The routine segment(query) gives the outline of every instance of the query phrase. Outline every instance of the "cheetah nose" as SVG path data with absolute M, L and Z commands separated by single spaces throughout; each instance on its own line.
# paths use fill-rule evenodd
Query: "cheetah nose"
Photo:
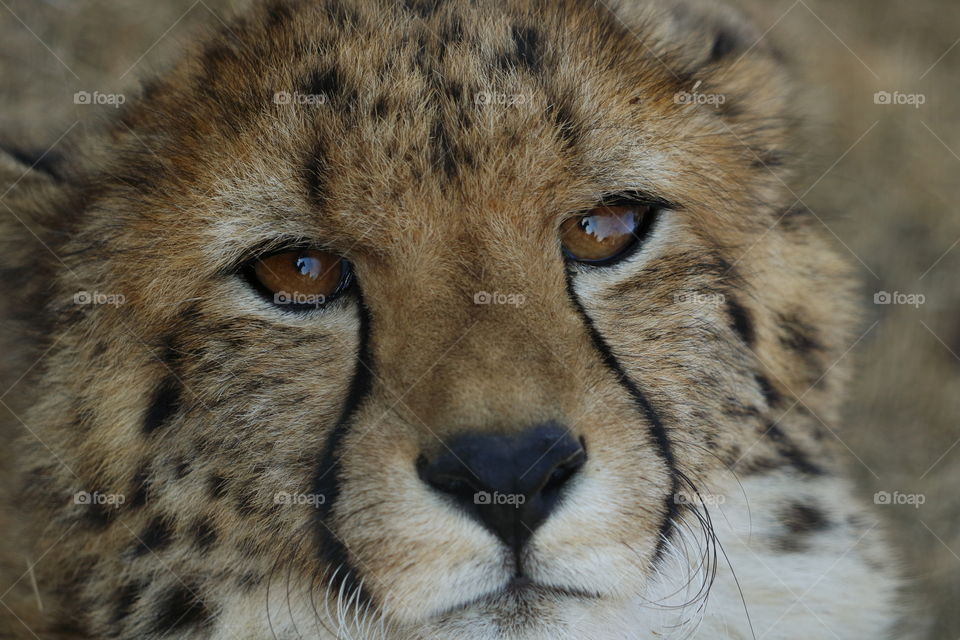
M 466 433 L 448 442 L 448 446 L 432 459 L 420 456 L 417 465 L 421 479 L 434 490 L 450 499 L 514 550 L 519 551 L 558 504 L 564 489 L 585 464 L 586 453 L 583 441 L 577 439 L 563 426 L 550 422 L 529 429 L 518 435 L 502 435 Z

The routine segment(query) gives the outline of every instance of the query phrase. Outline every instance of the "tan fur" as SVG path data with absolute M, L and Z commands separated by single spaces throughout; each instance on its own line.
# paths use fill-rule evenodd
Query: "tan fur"
M 209 637 L 233 602 L 262 603 L 265 588 L 303 590 L 322 603 L 335 566 L 322 551 L 340 545 L 376 616 L 385 613 L 395 638 L 452 638 L 472 615 L 485 624 L 501 616 L 498 638 L 549 638 L 538 624 L 561 617 L 562 604 L 547 599 L 520 603 L 492 598 L 513 560 L 494 538 L 433 494 L 415 473 L 416 461 L 466 430 L 511 433 L 541 421 L 558 420 L 588 443 L 585 476 L 525 552 L 530 571 L 543 585 L 571 585 L 601 596 L 598 611 L 645 591 L 658 564 L 654 554 L 679 473 L 704 492 L 723 491 L 731 476 L 784 475 L 799 484 L 839 473 L 827 428 L 838 417 L 853 319 L 846 266 L 824 245 L 818 225 L 796 207 L 800 124 L 782 56 L 761 43 L 736 15 L 668 4 L 626 3 L 615 11 L 587 2 L 452 2 L 399 4 L 346 1 L 264 3 L 231 22 L 156 81 L 56 181 L 4 164 L 5 202 L 25 224 L 7 221 L 5 270 L 38 263 L 23 298 L 45 298 L 38 349 L 51 349 L 35 379 L 35 401 L 22 416 L 38 437 L 23 440 L 23 512 L 34 529 L 22 544 L 28 555 L 51 551 L 38 578 L 46 609 L 31 627 L 44 637 L 168 638 L 157 620 L 171 594 L 191 596 L 171 620 L 174 637 Z M 590 207 L 604 194 L 641 189 L 673 203 L 638 256 L 608 269 L 573 267 L 572 290 L 592 324 L 665 425 L 676 469 L 659 449 L 652 424 L 602 357 L 570 295 L 556 231 L 563 217 Z M 345 298 L 323 310 L 295 316 L 259 299 L 233 271 L 255 249 L 306 239 L 351 260 L 363 298 Z M 276 505 L 277 492 L 311 493 L 357 370 L 371 383 L 335 453 L 339 495 L 322 523 L 311 506 Z M 304 92 L 318 72 L 329 93 L 321 105 L 275 104 L 275 92 Z M 176 405 L 157 430 L 144 434 L 143 423 L 164 384 L 176 389 Z M 117 509 L 74 504 L 77 491 L 123 496 Z M 125 296 L 120 306 L 74 304 L 78 290 Z M 523 294 L 520 306 L 473 304 L 480 291 Z M 684 90 L 725 96 L 720 107 L 676 103 Z M 515 46 L 515 29 L 537 33 L 530 61 Z M 477 94 L 524 96 L 519 105 L 477 104 Z M 733 42 L 733 52 L 710 59 L 719 32 Z M 369 353 L 359 353 L 362 315 L 369 315 Z M 889 567 L 862 560 L 886 586 Z M 475 599 L 479 604 L 460 619 L 450 609 Z M 715 296 L 719 304 L 684 302 L 694 295 Z M 841 534 L 855 539 L 867 529 L 852 525 Z

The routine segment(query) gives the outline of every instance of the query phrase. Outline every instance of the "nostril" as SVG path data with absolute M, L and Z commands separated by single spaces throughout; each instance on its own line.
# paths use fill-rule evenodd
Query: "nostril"
M 476 492 L 476 488 L 468 482 L 462 478 L 446 476 L 440 476 L 428 479 L 428 484 L 437 490 L 446 493 L 459 496 L 464 496 Z
M 432 464 L 425 456 L 421 455 L 417 461 L 417 470 L 421 480 L 438 492 L 463 498 L 470 497 L 477 491 L 477 487 L 469 479 L 469 470 L 460 465 L 459 469 L 442 459 Z
M 541 490 L 544 492 L 553 492 L 558 490 L 564 486 L 584 465 L 586 461 L 586 453 L 582 448 L 567 459 L 559 463 L 547 479 Z

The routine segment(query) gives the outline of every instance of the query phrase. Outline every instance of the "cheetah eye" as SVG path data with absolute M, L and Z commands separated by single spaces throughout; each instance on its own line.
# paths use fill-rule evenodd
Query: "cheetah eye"
M 622 205 L 601 205 L 568 219 L 562 223 L 560 231 L 564 252 L 569 259 L 579 262 L 596 265 L 610 264 L 624 257 L 634 249 L 650 228 L 657 212 L 655 206 L 638 204 L 626 204 Z
M 244 270 L 247 281 L 271 299 L 274 304 L 298 310 L 322 307 L 348 288 L 351 278 L 351 270 L 347 261 L 332 253 L 310 248 L 284 250 L 259 257 L 247 264 Z

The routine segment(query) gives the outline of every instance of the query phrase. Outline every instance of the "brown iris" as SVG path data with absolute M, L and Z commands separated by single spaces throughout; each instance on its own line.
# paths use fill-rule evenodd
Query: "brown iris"
M 603 205 L 564 221 L 561 226 L 561 238 L 564 249 L 568 256 L 579 261 L 591 263 L 600 263 L 612 260 L 622 255 L 632 248 L 639 238 L 640 230 L 647 225 L 653 213 L 652 207 L 641 205 L 608 206 Z
M 275 253 L 256 260 L 252 264 L 251 274 L 257 284 L 271 294 L 276 304 L 300 306 L 319 306 L 325 304 L 343 288 L 348 276 L 348 268 L 346 262 L 340 257 L 328 252 L 314 249 L 296 249 Z

